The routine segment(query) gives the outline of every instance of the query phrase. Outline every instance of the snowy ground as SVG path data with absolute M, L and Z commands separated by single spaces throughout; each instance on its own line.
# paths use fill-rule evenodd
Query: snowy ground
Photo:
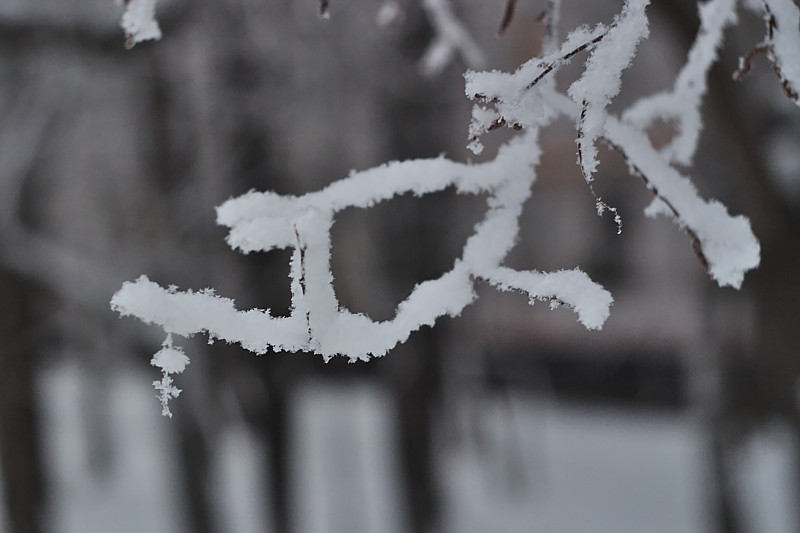
M 537 531 L 557 532 L 610 533 L 644 531 L 650 533 L 699 532 L 708 530 L 705 523 L 703 446 L 696 427 L 684 419 L 649 413 L 633 416 L 618 412 L 591 411 L 533 403 L 517 397 L 504 405 L 497 403 L 486 405 L 481 415 L 485 438 L 482 451 L 470 441 L 446 457 L 442 474 L 449 497 L 447 533 L 476 533 L 494 530 L 511 533 Z
M 443 533 L 526 532 L 614 533 L 635 531 L 685 533 L 709 531 L 710 523 L 704 429 L 685 416 L 586 409 L 555 404 L 515 395 L 505 399 L 475 399 L 437 428 L 440 453 L 438 477 L 445 504 Z M 129 371 L 113 373 L 107 393 L 108 441 L 112 448 L 107 465 L 94 459 L 97 426 L 87 416 L 96 411 L 87 397 L 87 379 L 76 363 L 62 363 L 49 369 L 40 382 L 46 410 L 44 432 L 50 484 L 54 491 L 47 521 L 53 533 L 132 532 L 182 532 L 174 443 L 169 420 L 162 417 L 150 383 L 155 377 Z M 298 532 L 319 533 L 399 532 L 407 530 L 391 399 L 376 387 L 335 385 L 316 382 L 297 390 L 291 424 L 292 520 Z M 797 530 L 796 495 L 791 482 L 790 437 L 778 426 L 758 434 L 743 448 L 737 470 L 744 519 L 755 532 L 780 533 Z M 269 514 L 261 503 L 266 500 L 262 446 L 244 426 L 234 424 L 220 437 L 211 471 L 216 517 L 223 532 L 269 531 Z

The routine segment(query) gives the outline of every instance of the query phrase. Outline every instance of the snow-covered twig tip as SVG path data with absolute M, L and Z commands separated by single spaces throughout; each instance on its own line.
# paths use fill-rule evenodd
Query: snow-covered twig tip
M 156 0 L 124 0 L 125 10 L 122 17 L 121 24 L 126 36 L 125 47 L 129 49 L 133 48 L 138 43 L 147 40 L 159 40 L 162 36 L 161 31 L 155 16 Z

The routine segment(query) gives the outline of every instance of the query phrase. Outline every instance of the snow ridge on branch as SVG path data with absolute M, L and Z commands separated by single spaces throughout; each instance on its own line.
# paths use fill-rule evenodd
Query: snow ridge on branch
M 112 307 L 123 315 L 130 315 L 162 327 L 165 331 L 186 336 L 206 331 L 210 337 L 238 343 L 257 354 L 268 350 L 311 351 L 327 358 L 342 354 L 353 360 L 381 356 L 422 326 L 432 326 L 441 315 L 456 316 L 475 299 L 473 284 L 481 279 L 503 290 L 515 290 L 527 293 L 532 302 L 538 299 L 560 302 L 574 309 L 583 325 L 591 329 L 600 328 L 608 315 L 612 299 L 610 294 L 578 270 L 544 273 L 533 271 L 518 272 L 501 265 L 516 240 L 519 229 L 518 220 L 535 178 L 534 168 L 538 161 L 537 129 L 533 128 L 502 147 L 494 161 L 478 164 L 457 163 L 443 158 L 395 162 L 354 174 L 319 191 L 300 196 L 282 196 L 272 193 L 249 192 L 218 207 L 218 223 L 229 227 L 228 244 L 244 253 L 284 248 L 292 248 L 291 269 L 292 310 L 290 317 L 273 317 L 268 310 L 237 311 L 232 300 L 216 296 L 212 291 L 191 292 L 161 287 L 143 276 L 134 282 L 126 282 L 112 299 Z M 488 211 L 464 246 L 463 254 L 442 277 L 418 284 L 407 299 L 398 306 L 395 318 L 378 323 L 342 308 L 335 297 L 330 269 L 330 231 L 335 213 L 349 207 L 367 208 L 408 191 L 420 196 L 450 187 L 463 194 L 488 193 Z

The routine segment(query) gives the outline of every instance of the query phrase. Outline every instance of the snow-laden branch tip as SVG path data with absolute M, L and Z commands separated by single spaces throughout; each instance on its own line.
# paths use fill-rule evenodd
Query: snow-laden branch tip
M 649 189 L 655 196 L 654 203 L 645 211 L 649 216 L 668 215 L 689 235 L 693 249 L 707 272 L 721 286 L 740 287 L 745 274 L 760 264 L 760 246 L 746 217 L 730 215 L 722 204 L 714 200 L 709 201 L 703 200 L 690 180 L 669 164 L 663 155 L 656 151 L 641 131 L 609 116 L 605 122 L 603 136 L 610 144 L 618 149 L 627 161 L 632 174 L 643 179 Z
M 162 36 L 161 31 L 155 16 L 156 0 L 122 0 L 125 8 L 121 21 L 121 26 L 125 32 L 126 38 L 125 46 L 129 49 L 134 47 L 137 43 L 148 40 L 159 40 Z

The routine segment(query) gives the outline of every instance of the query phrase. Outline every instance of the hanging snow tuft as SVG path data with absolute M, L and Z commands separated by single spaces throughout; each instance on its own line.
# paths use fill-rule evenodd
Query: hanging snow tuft
M 155 16 L 156 0 L 124 0 L 125 8 L 121 22 L 121 26 L 125 32 L 126 38 L 125 46 L 129 49 L 134 47 L 137 43 L 148 40 L 159 40 L 162 36 L 161 31 Z

